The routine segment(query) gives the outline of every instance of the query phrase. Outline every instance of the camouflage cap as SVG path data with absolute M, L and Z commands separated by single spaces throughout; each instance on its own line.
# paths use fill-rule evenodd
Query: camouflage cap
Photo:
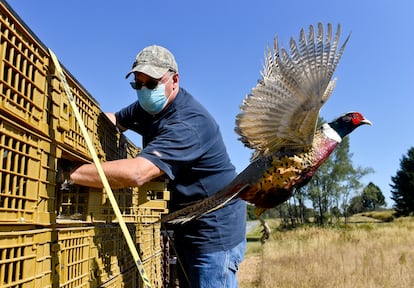
M 167 71 L 171 70 L 175 72 L 178 72 L 177 64 L 173 55 L 169 50 L 163 47 L 155 45 L 145 47 L 142 51 L 138 53 L 134 62 L 131 69 L 126 76 L 127 79 L 131 73 L 136 72 L 140 72 L 145 74 L 151 77 L 156 79 L 160 79 Z

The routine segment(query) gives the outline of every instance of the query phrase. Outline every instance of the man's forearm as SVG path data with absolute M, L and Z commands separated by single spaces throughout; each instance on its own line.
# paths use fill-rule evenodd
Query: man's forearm
M 125 159 L 106 162 L 102 163 L 102 168 L 110 186 L 115 189 L 139 186 L 164 173 L 149 161 L 143 158 L 135 158 L 133 159 Z M 99 188 L 103 188 L 102 181 L 94 164 L 85 164 L 75 169 L 71 172 L 70 179 L 76 184 L 84 186 Z

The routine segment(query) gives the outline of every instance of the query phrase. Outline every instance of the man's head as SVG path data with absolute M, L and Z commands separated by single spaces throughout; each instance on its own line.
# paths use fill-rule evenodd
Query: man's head
M 155 79 L 159 79 L 164 76 L 167 71 L 178 72 L 178 67 L 174 57 L 172 53 L 167 49 L 163 47 L 155 45 L 153 45 L 145 48 L 137 54 L 136 58 L 131 69 L 126 76 L 127 79 L 132 72 L 138 72 L 143 73 Z
M 127 79 L 130 74 L 134 74 L 134 80 L 136 81 L 130 83 L 133 89 L 135 89 L 137 93 L 138 99 L 142 108 L 152 115 L 157 114 L 163 110 L 173 102 L 179 90 L 179 77 L 177 64 L 172 53 L 164 47 L 153 45 L 145 48 L 137 55 L 132 67 L 132 69 L 126 76 Z

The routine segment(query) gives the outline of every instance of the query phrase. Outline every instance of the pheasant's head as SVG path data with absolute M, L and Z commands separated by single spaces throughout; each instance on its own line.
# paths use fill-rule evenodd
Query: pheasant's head
M 371 125 L 373 124 L 360 113 L 358 112 L 348 112 L 335 120 L 329 123 L 329 127 L 330 125 L 340 136 L 342 138 L 350 133 L 356 128 L 360 126 L 366 124 Z

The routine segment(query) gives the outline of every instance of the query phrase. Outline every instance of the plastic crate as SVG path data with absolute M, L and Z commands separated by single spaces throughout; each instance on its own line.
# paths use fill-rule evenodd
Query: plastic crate
M 59 190 L 56 192 L 57 198 L 57 223 L 62 223 L 62 221 L 67 221 L 64 223 L 68 223 L 67 220 L 82 221 L 87 221 L 88 205 L 88 199 L 90 195 L 90 188 L 76 185 L 77 186 L 72 186 L 66 190 Z
M 168 213 L 167 203 L 168 204 L 170 193 L 167 189 L 167 185 L 165 180 L 159 180 L 150 182 L 138 188 L 138 187 L 115 190 L 113 191 L 122 215 L 125 222 L 132 223 L 153 223 L 160 220 L 162 214 Z M 88 211 L 86 220 L 90 222 L 103 222 L 108 223 L 117 222 L 117 220 L 112 207 L 109 201 L 107 194 L 101 190 L 93 189 L 89 190 Z
M 42 46 L 24 25 L 5 7 L 3 3 L 0 3 L 0 110 L 2 114 L 7 114 L 36 131 L 40 132 L 47 135 L 49 131 L 48 116 L 47 114 L 48 110 L 49 100 L 46 96 L 47 84 L 47 72 L 48 54 Z
M 122 273 L 118 275 L 99 285 L 99 287 L 106 288 L 120 287 L 123 288 L 142 288 L 146 287 L 142 281 L 135 265 L 128 271 Z M 158 256 L 154 256 L 156 257 L 143 261 L 143 266 L 146 273 L 150 279 L 151 287 L 166 287 L 162 285 L 160 273 L 156 274 L 158 270 L 159 264 L 157 263 L 161 263 Z
M 53 249 L 54 253 L 54 265 L 56 274 L 54 278 L 55 284 L 62 288 L 90 287 L 90 282 L 92 277 L 90 269 L 90 265 L 92 257 L 91 252 L 92 239 L 90 238 L 94 227 L 76 227 L 72 228 L 58 228 L 54 230 L 56 239 Z
M 97 124 L 97 136 L 100 145 L 100 149 L 104 155 L 103 160 L 107 161 L 111 160 L 115 160 L 125 158 L 123 153 L 120 148 L 120 139 L 121 135 L 115 127 L 115 126 L 108 118 L 104 113 L 100 113 L 98 117 Z
M 162 214 L 168 213 L 167 204 L 170 193 L 167 189 L 167 180 L 157 179 L 156 181 L 152 181 L 139 188 L 138 187 L 112 190 L 116 199 L 122 215 L 125 222 L 130 223 L 134 223 L 138 222 L 143 223 L 153 223 L 160 220 Z M 88 210 L 87 215 L 85 219 L 90 222 L 103 222 L 108 223 L 117 222 L 117 220 L 107 195 L 105 191 L 98 189 L 89 189 Z
M 55 158 L 51 152 L 51 143 L 46 139 L 19 125 L 10 122 L 0 115 L 0 153 L 2 160 L 0 167 L 0 224 L 30 224 L 49 225 L 55 221 L 54 211 L 55 177 L 56 173 L 54 169 Z
M 92 232 L 93 242 L 91 253 L 93 256 L 93 265 L 94 275 L 99 275 L 98 279 L 99 283 L 103 283 L 116 276 L 135 267 L 136 267 L 127 243 L 120 227 L 116 224 L 97 224 Z M 135 225 L 131 224 L 128 224 L 128 229 L 130 234 L 134 239 L 135 235 Z
M 118 131 L 115 126 L 105 114 L 101 113 L 98 117 L 97 126 L 97 130 L 99 143 L 101 146 L 100 152 L 101 150 L 104 154 L 104 160 L 130 159 L 136 157 L 140 152 L 142 150 L 135 145 L 123 134 Z
M 90 189 L 89 194 L 88 207 L 88 211 L 86 220 L 90 222 L 103 222 L 107 223 L 118 222 L 116 218 L 115 214 L 106 192 L 102 190 L 94 189 Z M 136 212 L 133 203 L 137 203 L 138 194 L 135 189 L 131 188 L 121 189 L 113 190 L 114 195 L 122 215 L 125 222 L 130 223 L 134 223 L 136 220 Z
M 163 287 L 162 266 L 162 254 L 157 252 L 151 257 L 143 261 L 144 268 L 146 273 L 150 279 L 152 288 L 153 287 Z M 139 287 L 144 287 L 144 286 L 141 279 L 139 279 Z
M 118 222 L 106 192 L 102 189 L 91 188 L 75 185 L 64 191 L 57 191 L 57 223 L 68 223 L 68 220 L 83 221 L 90 223 L 114 223 Z M 153 190 L 147 191 L 145 187 L 155 188 L 166 187 L 165 184 L 161 184 L 157 183 L 147 185 L 143 188 L 129 188 L 113 190 L 119 208 L 125 222 L 130 223 L 153 223 L 161 220 L 161 215 L 168 212 L 167 205 L 167 200 L 157 199 L 157 195 L 169 199 L 169 191 L 165 190 L 156 192 Z M 145 202 L 139 205 L 141 194 L 145 195 Z
M 136 228 L 136 241 L 139 245 L 139 251 L 142 262 L 161 253 L 162 251 L 160 241 L 161 241 L 160 236 L 160 221 L 155 223 L 137 223 Z
M 119 277 L 123 280 L 121 280 L 121 285 L 117 287 L 128 288 L 136 288 L 143 287 L 143 284 L 140 278 L 139 272 L 138 271 L 135 265 L 132 268 L 127 271 L 123 272 Z M 153 286 L 154 288 L 157 287 L 162 287 L 160 286 Z M 144 269 L 146 269 L 145 265 L 144 264 Z
M 31 230 L 0 232 L 0 287 L 6 288 L 11 287 L 29 288 L 52 287 L 52 273 L 51 240 L 51 229 L 38 229 L 36 230 Z
M 96 285 L 103 287 L 143 287 L 138 271 L 119 225 L 115 224 L 94 224 L 95 229 L 90 232 L 93 234 L 93 242 L 91 246 L 92 250 L 91 254 L 92 258 L 91 270 L 94 277 L 92 287 Z M 128 226 L 129 232 L 134 240 L 136 238 L 137 248 L 140 256 L 143 263 L 146 274 L 153 283 L 153 287 L 162 287 L 159 285 L 162 277 L 162 252 L 160 244 L 160 223 L 147 225 L 134 224 L 130 223 Z M 113 286 L 115 282 L 118 286 Z
M 158 178 L 141 186 L 139 189 L 138 203 L 137 208 L 142 210 L 143 209 L 147 209 L 151 210 L 151 216 L 157 215 L 161 218 L 161 214 L 165 214 L 168 213 L 168 207 L 167 209 L 168 200 L 170 200 L 170 192 L 167 187 L 168 183 L 168 179 Z M 142 215 L 142 213 L 138 213 L 136 214 Z
M 118 133 L 115 127 L 105 115 L 101 115 L 100 126 L 98 126 L 98 133 L 104 154 L 104 159 L 108 160 L 125 159 L 130 159 L 135 157 L 140 151 L 129 139 L 122 134 Z M 107 222 L 105 223 L 117 222 L 117 220 L 105 190 L 91 189 L 89 193 L 88 210 L 88 215 L 87 220 L 93 222 Z M 112 190 L 122 214 L 124 221 L 129 222 L 135 222 L 137 218 L 137 208 L 139 204 L 139 187 L 130 187 L 128 188 Z
M 146 287 L 143 282 L 140 276 L 136 266 L 135 265 L 130 269 L 110 279 L 98 287 L 107 287 L 138 288 L 142 288 Z M 143 267 L 151 283 L 151 287 L 163 287 L 162 277 L 162 273 L 160 273 L 161 262 L 160 255 L 158 254 L 144 261 L 142 261 Z
M 160 201 L 170 200 L 170 193 L 167 186 L 168 184 L 168 179 L 161 178 L 157 178 L 152 181 L 148 182 L 140 187 L 140 194 L 139 201 L 138 205 L 142 205 L 147 203 L 148 201 L 155 200 L 162 200 Z
M 52 266 L 55 267 L 54 284 L 60 287 L 72 288 L 85 287 L 143 287 L 137 268 L 134 261 L 119 225 L 115 224 L 94 224 L 93 226 L 70 228 L 58 228 L 54 231 L 56 235 L 56 243 L 52 248 L 54 259 Z M 162 269 L 162 252 L 159 242 L 157 246 L 153 244 L 161 239 L 148 236 L 147 243 L 137 243 L 138 251 L 142 254 L 142 246 L 152 245 L 152 250 L 148 250 L 142 258 L 143 265 L 146 273 L 155 287 L 161 287 Z M 135 238 L 138 231 L 137 226 L 131 223 L 127 225 L 132 237 L 140 241 L 143 238 Z M 154 231 L 159 236 L 159 227 L 152 225 L 151 229 L 146 229 L 147 232 Z
M 73 159 L 91 163 L 91 155 L 50 57 L 46 48 L 34 34 L 5 2 L 0 1 L 0 154 L 2 158 L 0 171 L 0 287 L 63 287 L 67 288 L 88 287 L 143 287 L 139 274 L 118 224 L 111 224 L 115 217 L 104 190 L 75 186 L 74 190 L 60 191 L 56 181 L 56 166 L 59 158 Z M 143 265 L 154 287 L 161 287 L 162 253 L 160 246 L 160 213 L 167 213 L 166 202 L 170 197 L 164 182 L 141 188 L 114 190 L 115 195 L 143 261 Z M 136 157 L 140 150 L 118 131 L 101 111 L 98 103 L 74 77 L 63 67 L 64 73 L 84 123 L 98 155 L 103 161 Z M 49 229 L 37 229 L 42 225 Z M 56 222 L 56 212 L 59 218 Z
M 51 125 L 53 133 L 51 136 L 58 144 L 75 153 L 83 157 L 86 156 L 90 159 L 92 158 L 81 130 L 78 122 L 76 118 L 62 84 L 53 67 L 51 65 L 49 91 L 51 99 Z M 73 97 L 75 101 L 83 122 L 96 151 L 98 156 L 102 156 L 102 151 L 97 132 L 97 125 L 98 117 L 101 113 L 99 105 L 96 101 L 73 77 L 70 73 L 63 68 L 64 73 Z
M 137 156 L 141 151 L 141 149 L 132 143 L 125 135 L 121 134 L 119 143 L 119 149 L 125 153 L 121 155 L 121 158 L 124 158 L 129 159 L 137 157 Z

